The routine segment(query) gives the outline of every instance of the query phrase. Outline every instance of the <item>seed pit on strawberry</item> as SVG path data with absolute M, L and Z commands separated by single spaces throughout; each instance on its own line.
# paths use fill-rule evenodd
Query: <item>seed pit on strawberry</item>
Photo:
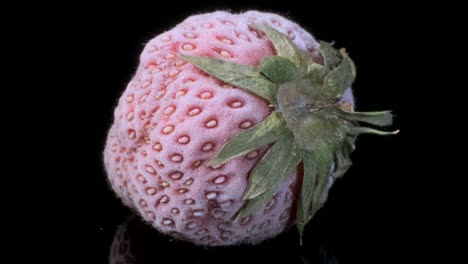
M 231 200 L 226 200 L 228 201 L 221 202 L 220 205 L 221 207 L 226 208 L 224 207 L 228 207 L 232 205 L 233 205 L 233 201 Z
M 219 53 L 221 57 L 226 58 L 231 58 L 233 57 L 231 53 L 226 50 L 221 50 Z
M 184 44 L 182 47 L 183 50 L 187 51 L 191 51 L 197 48 L 196 47 L 196 46 L 192 44 Z
M 244 121 L 239 125 L 239 128 L 244 129 L 250 128 L 253 124 L 253 122 L 248 120 Z
M 172 133 L 174 131 L 175 127 L 172 125 L 167 125 L 169 126 L 165 126 L 162 130 L 162 133 L 167 135 L 168 134 Z
M 144 94 L 139 100 L 140 105 L 141 104 L 145 103 L 147 98 L 148 98 L 148 94 Z
M 174 65 L 177 67 L 180 67 L 187 64 L 185 61 L 181 60 L 177 60 Z
M 205 91 L 201 93 L 200 92 L 199 97 L 201 99 L 209 99 L 213 98 L 213 92 L 209 91 Z
M 141 207 L 145 207 L 143 208 L 147 207 L 147 202 L 145 200 L 141 199 L 140 199 L 139 203 Z
M 172 154 L 170 157 L 170 159 L 172 162 L 179 163 L 183 162 L 183 156 L 179 154 Z
M 158 50 L 159 49 L 155 46 L 150 46 L 147 50 L 148 53 L 152 53 Z
M 171 213 L 175 214 L 179 214 L 180 210 L 177 208 L 172 208 L 171 211 Z
M 195 221 L 190 221 L 192 222 L 187 223 L 185 227 L 190 230 L 194 229 L 198 227 L 199 227 L 199 223 Z
M 282 25 L 280 22 L 275 19 L 272 20 L 273 25 L 277 27 L 281 27 Z
M 228 102 L 229 107 L 233 108 L 237 109 L 235 108 L 239 108 L 243 107 L 244 103 L 240 100 L 238 99 L 234 99 L 229 101 Z
M 176 107 L 172 105 L 167 107 L 163 110 L 163 112 L 164 114 L 169 116 L 170 115 L 175 112 L 176 108 Z
M 198 160 L 194 162 L 192 166 L 194 170 L 195 169 L 198 168 L 202 165 L 203 161 L 204 160 Z
M 174 221 L 172 219 L 168 218 L 164 218 L 162 222 L 163 225 L 170 226 L 174 225 Z
M 184 32 L 184 37 L 188 39 L 196 39 L 197 37 L 197 35 L 195 33 L 191 32 L 186 32 L 185 34 Z
M 128 137 L 131 139 L 135 139 L 136 137 L 136 131 L 132 129 L 129 129 L 128 132 Z
M 229 237 L 233 234 L 231 231 L 230 231 L 222 231 L 221 234 L 221 239 L 225 240 L 230 238 Z
M 205 196 L 207 199 L 213 199 L 217 197 L 218 196 L 218 192 L 212 191 L 208 192 L 207 192 Z
M 193 210 L 192 215 L 198 217 L 204 216 L 205 215 L 205 211 L 202 209 L 195 209 L 197 210 Z
M 160 142 L 156 142 L 153 146 L 153 149 L 159 152 L 162 151 L 163 147 L 161 143 Z
M 164 163 L 162 163 L 162 162 L 158 160 L 154 160 L 154 162 L 159 169 L 161 169 L 165 167 Z
M 205 242 L 212 239 L 212 237 L 210 236 L 205 236 L 201 238 L 200 241 L 205 241 Z
M 144 177 L 144 176 L 140 174 L 139 173 L 136 177 L 137 180 L 142 183 L 145 184 L 147 183 L 147 181 Z
M 165 91 L 161 91 L 155 96 L 155 100 L 160 100 L 164 97 L 165 93 Z M 146 100 L 147 95 L 143 96 L 145 97 L 145 100 L 142 102 L 142 100 L 140 100 L 140 103 L 143 103 L 145 101 L 146 101 Z
M 292 40 L 294 40 L 296 36 L 295 35 L 291 30 L 288 30 L 288 34 L 287 32 L 288 37 Z
M 289 216 L 291 212 L 290 213 L 290 209 L 286 209 L 283 213 L 282 212 L 279 219 L 282 221 L 285 220 L 287 220 L 287 219 Z
M 169 54 L 167 54 L 164 58 L 167 60 L 173 60 L 177 57 L 173 54 L 171 53 Z
M 145 65 L 145 69 L 146 69 L 151 72 L 153 69 L 157 68 L 158 64 L 159 63 L 153 62 L 149 62 Z
M 247 40 L 245 41 L 251 42 L 250 38 L 245 34 L 239 33 L 238 34 L 237 32 L 236 37 L 242 40 Z
M 184 201 L 185 204 L 190 205 L 194 204 L 195 202 L 195 200 L 190 198 L 186 199 Z
M 207 152 L 213 149 L 214 147 L 214 143 L 210 142 L 206 142 L 208 143 L 204 143 L 201 148 L 201 149 L 203 152 Z
M 270 220 L 266 220 L 266 221 L 260 224 L 259 229 L 260 230 L 261 230 L 267 227 L 271 222 Z
M 197 107 L 196 107 L 189 109 L 188 114 L 188 116 L 192 117 L 195 116 L 199 115 L 202 111 L 201 108 Z
M 218 228 L 220 231 L 225 230 L 231 226 L 232 224 L 228 222 L 223 222 L 219 224 L 218 227 Z
M 182 135 L 184 136 L 180 136 L 177 140 L 177 142 L 184 145 L 189 143 L 190 141 L 190 137 L 187 135 Z
M 175 69 L 169 72 L 169 76 L 174 78 L 175 77 L 180 73 L 180 70 Z
M 145 191 L 148 195 L 152 195 L 152 196 L 156 194 L 157 192 L 158 191 L 154 188 L 149 187 L 151 188 L 146 188 Z
M 145 81 L 141 86 L 142 89 L 146 89 L 146 88 L 150 87 L 151 83 L 151 81 Z
M 211 181 L 215 184 L 222 184 L 226 182 L 227 178 L 225 175 L 220 175 L 216 177 Z
M 156 174 L 156 170 L 151 166 L 150 165 L 146 165 L 145 167 L 145 171 L 151 174 Z
M 248 225 L 252 219 L 252 217 L 250 214 L 249 216 L 243 218 L 238 222 L 242 225 Z
M 276 203 L 276 197 L 274 196 L 266 205 L 265 210 L 268 211 L 272 209 Z
M 177 91 L 175 94 L 175 98 L 173 99 L 177 99 L 186 95 L 188 90 L 187 89 L 183 89 L 184 90 Z
M 172 180 L 177 180 L 181 179 L 184 175 L 183 173 L 179 171 L 174 171 L 176 172 L 172 172 L 169 174 L 169 178 L 174 179 Z
M 195 235 L 202 236 L 202 235 L 206 235 L 208 233 L 208 229 L 204 228 L 200 229 L 195 232 Z
M 186 188 L 180 188 L 175 191 L 179 194 L 183 194 L 188 192 L 189 190 Z
M 146 114 L 146 110 L 145 112 L 144 110 L 140 112 L 139 117 L 141 120 L 145 119 L 147 117 Z
M 132 103 L 134 99 L 134 95 L 132 94 L 128 95 L 126 98 L 126 102 L 128 103 Z
M 152 211 L 145 211 L 146 216 L 150 219 L 153 220 L 157 219 L 156 218 L 156 216 L 154 212 Z
M 205 122 L 204 126 L 209 129 L 216 128 L 218 125 L 218 121 L 215 119 L 211 119 L 209 120 L 206 122 Z
M 187 77 L 189 78 L 185 78 L 182 82 L 183 84 L 187 84 L 196 82 L 197 80 L 197 78 L 193 77 Z
M 217 38 L 216 39 L 221 42 L 227 45 L 232 45 L 234 44 L 232 40 L 224 35 L 219 35 L 215 37 Z
M 216 218 L 223 218 L 226 213 L 226 212 L 220 209 L 216 209 L 212 211 L 212 216 Z
M 213 166 L 208 166 L 209 169 L 215 171 L 223 170 L 224 169 L 224 165 L 211 165 Z
M 164 42 L 169 42 L 171 40 L 171 36 L 165 35 L 161 37 L 161 41 Z
M 193 180 L 195 179 L 191 178 L 187 180 L 183 183 L 186 185 L 190 185 L 195 181 Z
M 169 203 L 170 199 L 167 195 L 163 195 L 160 199 L 158 199 L 155 205 L 155 207 L 157 207 L 161 204 L 165 204 Z

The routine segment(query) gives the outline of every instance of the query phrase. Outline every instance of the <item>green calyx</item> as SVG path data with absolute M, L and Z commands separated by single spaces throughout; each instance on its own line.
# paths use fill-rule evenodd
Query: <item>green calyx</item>
M 359 126 L 359 122 L 381 127 L 392 125 L 392 115 L 389 111 L 371 112 L 355 112 L 346 110 L 339 103 L 345 90 L 351 86 L 356 76 L 355 65 L 344 50 L 336 50 L 330 43 L 320 42 L 320 51 L 324 61 L 323 65 L 314 62 L 309 55 L 299 49 L 283 34 L 268 26 L 261 25 L 255 27 L 259 32 L 263 32 L 271 41 L 276 51 L 276 56 L 266 57 L 256 67 L 205 57 L 181 56 L 186 60 L 208 74 L 225 82 L 252 93 L 266 100 L 274 107 L 274 111 L 263 121 L 255 126 L 235 136 L 225 144 L 219 153 L 209 162 L 209 166 L 217 166 L 264 146 L 272 144 L 270 148 L 252 171 L 247 188 L 242 198 L 248 202 L 239 212 L 236 219 L 242 219 L 263 206 L 272 198 L 280 185 L 299 164 L 303 165 L 302 185 L 296 209 L 296 224 L 301 237 L 305 226 L 326 201 L 328 193 L 327 184 L 329 177 L 340 178 L 351 165 L 350 154 L 355 148 L 354 143 L 358 135 L 367 133 L 381 135 L 392 135 L 399 132 L 387 132 L 368 127 Z

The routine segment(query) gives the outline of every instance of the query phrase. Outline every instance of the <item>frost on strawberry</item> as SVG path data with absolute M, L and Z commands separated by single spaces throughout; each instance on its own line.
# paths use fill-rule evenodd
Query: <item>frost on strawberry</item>
M 115 113 L 115 123 L 110 131 L 105 153 L 105 160 L 111 186 L 127 205 L 131 206 L 160 231 L 194 243 L 214 246 L 258 242 L 276 235 L 295 223 L 301 235 L 305 226 L 326 201 L 330 182 L 344 174 L 351 164 L 349 156 L 357 136 L 364 133 L 385 135 L 393 133 L 359 126 L 359 122 L 380 126 L 391 125 L 392 116 L 388 111 L 364 113 L 354 112 L 350 87 L 356 75 L 355 65 L 344 50 L 337 50 L 327 42 L 317 43 L 310 35 L 293 23 L 277 15 L 255 12 L 233 15 L 223 11 L 192 17 L 149 43 L 142 54 L 140 67 L 121 99 Z M 303 166 L 303 173 L 298 174 L 297 166 Z

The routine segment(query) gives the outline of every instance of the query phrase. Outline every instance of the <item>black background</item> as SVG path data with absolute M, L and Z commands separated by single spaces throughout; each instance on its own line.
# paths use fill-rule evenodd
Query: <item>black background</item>
M 65 196 L 68 206 L 53 209 L 62 216 L 51 220 L 57 226 L 64 226 L 64 238 L 56 241 L 66 247 L 60 254 L 82 258 L 90 263 L 107 263 L 111 244 L 117 228 L 131 214 L 114 196 L 108 187 L 102 161 L 102 155 L 107 131 L 111 124 L 117 100 L 136 69 L 139 55 L 147 41 L 180 22 L 189 15 L 222 9 L 236 12 L 255 9 L 283 14 L 301 25 L 318 39 L 336 42 L 337 47 L 345 47 L 357 65 L 358 75 L 354 88 L 358 111 L 392 109 L 396 115 L 394 127 L 403 131 L 396 137 L 362 136 L 357 143 L 357 149 L 352 156 L 354 164 L 347 174 L 333 186 L 327 204 L 307 227 L 303 247 L 299 248 L 295 230 L 260 245 L 217 249 L 198 248 L 185 243 L 171 241 L 137 223 L 145 235 L 135 235 L 141 258 L 152 263 L 218 263 L 225 261 L 250 263 L 277 260 L 281 263 L 368 263 L 405 262 L 409 254 L 408 245 L 415 234 L 409 178 L 410 157 L 414 154 L 408 128 L 412 117 L 409 111 L 412 67 L 406 58 L 410 49 L 418 45 L 414 40 L 420 26 L 409 21 L 411 10 L 407 7 L 388 5 L 358 7 L 353 5 L 325 4 L 308 7 L 292 1 L 280 3 L 269 1 L 224 1 L 199 1 L 192 3 L 174 1 L 163 6 L 137 6 L 120 13 L 109 10 L 90 10 L 67 18 L 73 21 L 66 32 L 61 31 L 60 65 L 64 67 L 69 86 L 63 94 L 66 100 L 61 101 L 54 107 L 66 109 L 69 121 L 64 124 L 60 136 L 72 143 L 60 149 L 54 172 L 62 176 L 64 188 L 50 198 L 52 202 Z M 65 20 L 61 18 L 55 24 Z

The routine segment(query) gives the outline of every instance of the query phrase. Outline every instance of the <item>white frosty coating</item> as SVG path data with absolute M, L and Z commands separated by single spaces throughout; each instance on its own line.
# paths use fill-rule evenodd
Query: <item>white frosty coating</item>
M 126 205 L 133 208 L 147 221 L 162 232 L 198 244 L 214 246 L 244 243 L 255 243 L 275 236 L 292 224 L 291 211 L 298 188 L 294 171 L 279 188 L 273 199 L 254 214 L 235 223 L 231 220 L 244 204 L 240 199 L 247 185 L 248 173 L 264 153 L 264 149 L 257 153 L 251 153 L 246 157 L 237 158 L 218 168 L 210 168 L 205 165 L 231 137 L 262 120 L 272 111 L 263 100 L 247 92 L 229 86 L 213 78 L 201 74 L 196 68 L 180 59 L 180 54 L 209 56 L 243 64 L 256 65 L 266 56 L 274 55 L 274 51 L 267 38 L 258 34 L 250 28 L 250 24 L 266 24 L 288 35 L 299 48 L 307 51 L 313 57 L 318 58 L 318 44 L 313 37 L 294 23 L 278 15 L 251 11 L 241 14 L 232 14 L 224 12 L 217 12 L 190 17 L 173 29 L 162 34 L 150 41 L 141 54 L 139 68 L 123 94 L 115 111 L 115 121 L 110 130 L 104 154 L 106 168 L 111 186 Z M 353 103 L 350 90 L 344 100 Z

